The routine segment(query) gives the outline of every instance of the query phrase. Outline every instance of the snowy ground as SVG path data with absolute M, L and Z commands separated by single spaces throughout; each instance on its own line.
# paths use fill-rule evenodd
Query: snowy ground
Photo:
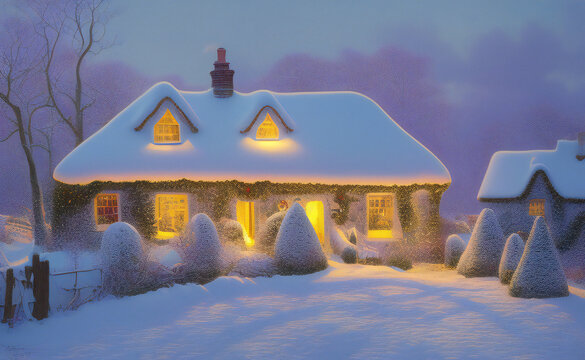
M 0 358 L 93 358 L 97 359 L 160 358 L 263 358 L 267 359 L 306 358 L 334 359 L 345 358 L 459 358 L 580 359 L 585 351 L 585 291 L 573 288 L 570 297 L 544 300 L 511 298 L 496 278 L 466 279 L 451 271 L 433 271 L 429 266 L 401 272 L 382 266 L 348 265 L 332 260 L 329 269 L 313 275 L 248 279 L 224 277 L 205 285 L 179 285 L 138 296 L 107 300 L 83 306 L 77 311 L 53 314 L 49 319 L 19 325 L 13 329 L 0 326 Z

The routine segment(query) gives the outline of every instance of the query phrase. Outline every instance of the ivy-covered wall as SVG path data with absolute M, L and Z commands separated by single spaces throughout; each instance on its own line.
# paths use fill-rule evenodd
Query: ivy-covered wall
M 347 220 L 350 208 L 357 197 L 376 192 L 389 192 L 395 194 L 398 202 L 399 219 L 405 232 L 409 232 L 414 225 L 414 217 L 410 199 L 415 191 L 423 189 L 427 190 L 431 196 L 432 219 L 437 235 L 440 230 L 440 221 L 439 208 L 441 196 L 449 185 L 425 184 L 416 184 L 404 186 L 350 185 L 338 185 L 291 183 L 274 183 L 267 181 L 248 183 L 237 181 L 223 181 L 215 182 L 183 180 L 151 182 L 146 181 L 126 182 L 95 182 L 85 185 L 70 185 L 57 182 L 53 196 L 53 210 L 52 225 L 57 231 L 62 230 L 67 218 L 75 214 L 92 202 L 96 195 L 103 191 L 122 191 L 128 195 L 128 204 L 135 226 L 143 236 L 148 237 L 154 235 L 154 205 L 149 196 L 158 192 L 179 192 L 193 194 L 199 202 L 212 204 L 210 216 L 215 221 L 230 215 L 229 203 L 232 198 L 249 201 L 265 200 L 271 196 L 278 195 L 331 194 L 335 202 L 339 207 L 339 211 L 332 214 L 333 221 L 342 226 Z

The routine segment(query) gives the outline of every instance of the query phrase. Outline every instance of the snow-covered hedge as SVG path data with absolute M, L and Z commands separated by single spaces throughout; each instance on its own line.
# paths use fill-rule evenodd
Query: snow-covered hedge
M 445 246 L 445 265 L 448 267 L 453 268 L 457 267 L 458 262 L 466 247 L 465 243 L 459 235 L 453 234 L 447 238 Z
M 261 228 L 255 240 L 255 249 L 266 253 L 270 255 L 274 254 L 275 243 L 277 235 L 283 220 L 287 212 L 285 211 L 279 211 L 269 217 Z
M 517 233 L 513 233 L 508 237 L 500 263 L 499 268 L 499 276 L 501 283 L 505 284 L 509 284 L 512 277 L 518 265 L 523 254 L 524 248 L 524 243 L 521 237 Z
M 317 235 L 302 206 L 295 202 L 292 207 L 287 212 L 277 235 L 275 247 L 275 259 L 280 272 L 287 275 L 298 274 L 307 274 L 323 270 L 328 267 L 327 259 L 324 253 Z
M 260 277 L 258 276 L 271 277 L 279 272 L 274 259 L 266 254 L 262 253 L 254 253 L 248 252 L 239 259 L 231 271 L 230 275 L 234 275 L 246 277 Z
M 241 249 L 245 249 L 246 247 L 244 236 L 244 228 L 238 221 L 231 219 L 223 218 L 218 222 L 217 231 L 220 238 L 224 243 L 224 244 L 228 243 L 232 244 Z
M 535 220 L 523 254 L 519 264 L 511 279 L 509 291 L 510 295 L 515 297 L 530 298 L 538 298 L 559 297 L 568 296 L 569 292 L 565 274 L 562 267 L 557 250 L 550 235 L 544 218 L 539 216 Z
M 132 225 L 122 222 L 117 222 L 109 226 L 102 236 L 100 252 L 103 274 L 103 286 L 105 291 L 118 295 L 126 294 L 132 291 L 137 287 L 141 277 L 144 263 L 144 256 L 142 240 L 138 232 Z
M 340 255 L 343 261 L 347 263 L 357 263 L 357 251 L 355 245 L 349 242 L 345 236 L 342 231 L 336 228 L 330 235 L 330 244 L 334 254 Z
M 222 259 L 222 248 L 217 231 L 213 222 L 206 214 L 201 213 L 194 216 L 189 222 L 183 235 L 185 244 L 184 253 L 185 266 L 188 272 L 199 282 L 207 282 L 220 275 L 223 266 Z
M 474 228 L 469 242 L 459 261 L 457 268 L 457 272 L 467 277 L 473 277 L 498 276 L 498 267 L 505 244 L 505 239 L 502 230 L 499 225 L 495 214 L 492 209 L 485 208 L 481 213 Z

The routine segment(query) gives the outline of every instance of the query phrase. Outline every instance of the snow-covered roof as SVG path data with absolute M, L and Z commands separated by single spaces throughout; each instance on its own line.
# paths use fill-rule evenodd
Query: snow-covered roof
M 398 125 L 372 99 L 355 92 L 279 93 L 264 90 L 247 93 L 234 92 L 233 96 L 226 98 L 215 97 L 212 91 L 194 92 L 179 91 L 168 83 L 158 83 L 121 112 L 101 129 L 83 142 L 60 162 L 54 172 L 54 179 L 69 184 L 83 184 L 95 181 L 177 180 L 183 179 L 214 181 L 223 180 L 290 182 L 341 184 L 403 185 L 417 183 L 447 184 L 451 181 L 449 172 L 439 159 Z M 168 107 L 180 125 L 181 142 L 177 144 L 153 144 L 154 125 Z M 281 135 L 278 141 L 255 140 L 255 130 L 261 121 L 251 124 L 260 111 L 267 106 L 270 110 Z M 167 101 L 156 109 L 160 102 L 167 97 L 173 100 Z M 196 131 L 184 124 L 193 123 Z
M 585 161 L 580 161 L 575 157 L 578 153 L 578 141 L 559 140 L 556 149 L 552 150 L 518 151 L 498 151 L 492 157 L 478 194 L 479 200 L 494 199 L 509 199 L 521 196 L 534 175 L 538 171 L 543 171 L 558 194 L 564 198 L 573 199 L 585 199 Z

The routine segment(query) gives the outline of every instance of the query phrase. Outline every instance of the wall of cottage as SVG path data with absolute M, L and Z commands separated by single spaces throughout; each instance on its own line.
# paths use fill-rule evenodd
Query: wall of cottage
M 569 246 L 580 238 L 585 238 L 585 202 L 578 202 L 566 200 L 554 194 L 545 174 L 542 172 L 537 173 L 526 194 L 519 199 L 508 200 L 504 201 L 485 201 L 484 204 L 496 213 L 505 235 L 508 236 L 512 233 L 521 231 L 527 234 L 530 233 L 535 217 L 529 215 L 529 205 L 531 200 L 538 199 L 545 199 L 545 218 L 552 237 L 558 247 L 563 248 Z

